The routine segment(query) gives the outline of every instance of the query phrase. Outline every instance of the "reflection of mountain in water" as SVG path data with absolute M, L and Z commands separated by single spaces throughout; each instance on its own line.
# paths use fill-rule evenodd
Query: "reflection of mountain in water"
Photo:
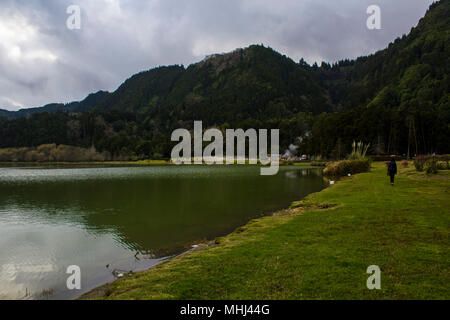
M 251 218 L 286 206 L 292 201 L 323 188 L 324 184 L 319 170 L 313 170 L 282 168 L 279 175 L 271 177 L 263 177 L 259 175 L 259 169 L 250 167 L 152 167 L 150 168 L 123 168 L 47 170 L 46 174 L 32 172 L 37 170 L 6 169 L 15 171 L 16 178 L 11 181 L 4 177 L 0 177 L 0 211 L 27 209 L 23 220 L 47 222 L 49 224 L 74 224 L 79 225 L 93 233 L 111 233 L 125 246 L 131 249 L 163 255 L 179 250 L 187 243 L 228 233 Z

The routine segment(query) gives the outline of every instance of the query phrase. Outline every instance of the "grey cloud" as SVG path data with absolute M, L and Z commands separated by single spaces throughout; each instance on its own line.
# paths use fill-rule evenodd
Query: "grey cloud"
M 310 63 L 323 60 L 332 62 L 345 58 L 354 58 L 386 47 L 388 43 L 410 30 L 424 13 L 433 0 L 277 0 L 192 0 L 188 1 L 172 0 L 38 0 L 34 1 L 18 0 L 3 0 L 0 4 L 0 106 L 12 110 L 24 107 L 38 106 L 52 102 L 67 102 L 84 98 L 87 94 L 100 90 L 114 90 L 125 79 L 134 73 L 161 65 L 174 64 L 189 64 L 200 60 L 207 54 L 229 51 L 256 43 L 263 43 L 297 60 L 303 57 Z M 382 12 L 382 30 L 369 31 L 366 27 L 366 8 L 372 4 L 380 5 Z M 73 3 L 82 8 L 82 30 L 68 30 L 66 26 L 66 8 Z

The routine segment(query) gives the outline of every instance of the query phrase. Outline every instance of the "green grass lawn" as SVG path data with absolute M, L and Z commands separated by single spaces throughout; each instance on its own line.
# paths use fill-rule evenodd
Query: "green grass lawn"
M 390 186 L 383 164 L 375 164 L 371 172 L 346 178 L 330 188 L 313 195 L 274 216 L 254 220 L 235 231 L 232 235 L 218 239 L 201 250 L 194 251 L 168 261 L 152 269 L 101 287 L 83 298 L 130 299 L 450 299 L 450 266 L 449 243 L 450 209 L 450 175 L 448 171 L 432 177 L 406 169 L 401 169 L 395 187 Z M 366 272 L 369 265 L 378 265 L 381 269 L 381 290 L 367 290 L 366 281 L 369 276 Z

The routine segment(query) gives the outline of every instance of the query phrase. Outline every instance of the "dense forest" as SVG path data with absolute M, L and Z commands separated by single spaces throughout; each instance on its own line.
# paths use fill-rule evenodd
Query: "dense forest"
M 173 145 L 170 141 L 171 132 L 178 128 L 192 129 L 194 120 L 203 120 L 204 129 L 214 127 L 223 130 L 230 128 L 280 128 L 281 151 L 296 144 L 298 154 L 319 155 L 326 158 L 340 158 L 348 154 L 353 140 L 360 140 L 371 144 L 371 154 L 405 154 L 450 153 L 450 89 L 449 72 L 450 0 L 443 0 L 432 5 L 425 16 L 409 34 L 397 39 L 385 49 L 367 57 L 342 61 L 333 64 L 309 65 L 303 60 L 297 62 L 262 45 L 255 45 L 226 54 L 214 55 L 188 67 L 180 66 L 161 67 L 137 74 L 127 80 L 113 93 L 101 91 L 90 95 L 83 101 L 66 104 L 51 104 L 43 107 L 11 112 L 0 110 L 0 148 L 15 147 L 33 147 L 46 144 L 71 145 L 110 154 L 112 158 L 168 158 Z

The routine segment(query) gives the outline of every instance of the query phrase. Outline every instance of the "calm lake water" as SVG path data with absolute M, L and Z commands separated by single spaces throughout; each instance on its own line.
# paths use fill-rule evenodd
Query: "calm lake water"
M 278 176 L 259 176 L 259 168 L 248 166 L 195 166 L 175 167 L 163 166 L 159 167 L 123 167 L 53 168 L 49 167 L 19 168 L 0 168 L 0 299 L 68 299 L 73 298 L 99 285 L 112 280 L 121 273 L 146 269 L 159 262 L 166 257 L 181 252 L 202 239 L 210 239 L 227 234 L 251 219 L 287 206 L 293 201 L 324 188 L 325 183 L 319 169 L 295 167 L 281 167 Z M 66 289 L 67 266 L 77 265 L 81 268 L 82 291 Z

